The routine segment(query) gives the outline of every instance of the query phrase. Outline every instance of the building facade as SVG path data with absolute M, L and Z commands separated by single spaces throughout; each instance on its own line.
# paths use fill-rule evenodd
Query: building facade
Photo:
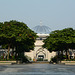
M 56 52 L 52 52 L 50 53 L 47 49 L 42 47 L 43 43 L 44 45 L 43 40 L 45 39 L 50 35 L 48 34 L 38 34 L 37 33 L 38 37 L 35 42 L 35 45 L 34 50 L 29 51 L 31 52 L 25 52 L 25 55 L 29 56 L 30 58 L 31 56 L 32 61 L 36 61 L 40 59 L 44 60 L 42 61 L 48 61 L 46 60 L 50 61 L 52 57 L 54 57 L 56 54 Z

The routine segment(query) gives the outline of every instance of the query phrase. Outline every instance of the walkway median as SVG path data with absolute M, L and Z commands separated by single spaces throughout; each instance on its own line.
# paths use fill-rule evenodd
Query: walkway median
M 14 63 L 16 63 L 16 61 L 0 61 L 0 65 L 10 65 Z
M 75 65 L 75 61 L 61 61 L 62 64 L 69 65 Z

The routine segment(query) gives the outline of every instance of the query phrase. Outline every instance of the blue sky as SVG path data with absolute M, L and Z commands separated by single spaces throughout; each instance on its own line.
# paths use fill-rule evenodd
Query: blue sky
M 37 25 L 40 25 L 40 20 L 42 20 L 43 25 L 49 26 L 52 30 L 58 30 L 66 28 L 71 27 L 75 29 L 75 0 L 0 0 L 0 22 L 8 21 L 13 20 L 15 20 L 20 21 L 25 23 L 31 28 L 32 28 Z

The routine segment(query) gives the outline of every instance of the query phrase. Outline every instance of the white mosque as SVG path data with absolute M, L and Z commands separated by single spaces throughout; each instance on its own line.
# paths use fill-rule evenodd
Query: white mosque
M 29 56 L 30 58 L 31 56 L 32 61 L 36 61 L 40 58 L 41 60 L 42 58 L 44 62 L 45 60 L 48 61 L 46 60 L 50 61 L 52 57 L 54 57 L 56 54 L 56 52 L 52 52 L 50 53 L 47 49 L 42 47 L 43 43 L 44 45 L 43 40 L 45 39 L 50 35 L 48 34 L 52 31 L 51 30 L 49 27 L 41 25 L 37 26 L 36 25 L 33 29 L 33 31 L 37 33 L 38 37 L 35 42 L 35 45 L 34 50 L 29 51 L 31 52 L 25 52 L 25 55 Z

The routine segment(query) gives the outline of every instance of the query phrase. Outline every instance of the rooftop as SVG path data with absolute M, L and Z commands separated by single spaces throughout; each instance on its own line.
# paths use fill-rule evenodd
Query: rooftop
M 32 30 L 38 34 L 48 34 L 52 31 L 51 30 L 48 26 L 41 25 L 39 25 L 32 28 Z

